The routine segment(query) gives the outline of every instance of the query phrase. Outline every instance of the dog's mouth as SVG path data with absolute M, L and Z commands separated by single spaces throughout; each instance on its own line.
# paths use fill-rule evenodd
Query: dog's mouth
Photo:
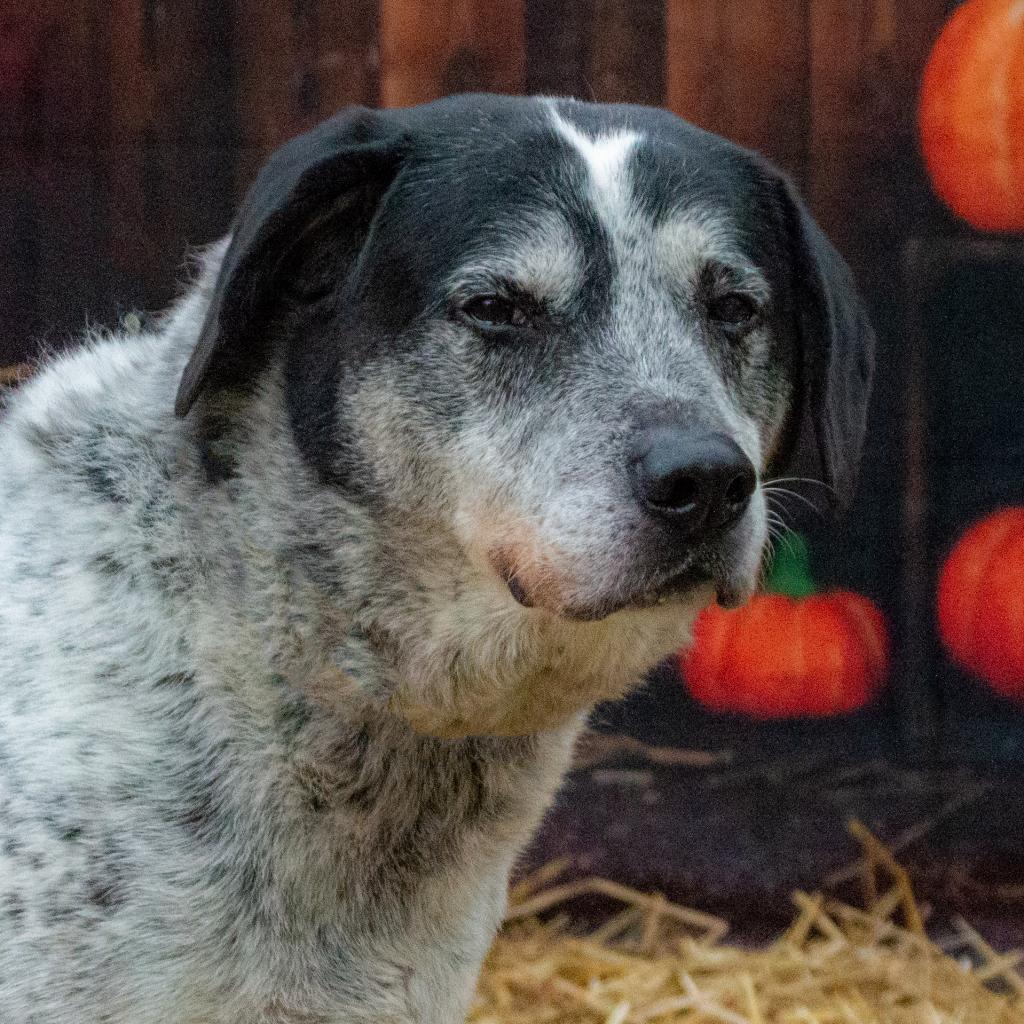
M 629 610 L 639 610 L 692 601 L 697 591 L 706 590 L 710 599 L 712 589 L 720 605 L 733 608 L 747 599 L 747 588 L 735 580 L 728 574 L 709 566 L 695 563 L 668 573 L 661 573 L 632 585 L 626 581 L 612 594 L 593 602 L 570 602 L 560 605 L 557 609 L 547 608 L 562 617 L 574 621 L 598 621 L 618 612 Z M 514 573 L 502 573 L 503 578 L 513 599 L 524 608 L 545 607 L 536 601 L 522 579 Z

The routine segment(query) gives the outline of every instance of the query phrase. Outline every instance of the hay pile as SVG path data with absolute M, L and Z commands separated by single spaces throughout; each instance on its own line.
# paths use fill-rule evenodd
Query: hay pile
M 865 894 L 865 910 L 818 895 L 795 893 L 796 917 L 785 933 L 765 949 L 749 950 L 723 944 L 726 922 L 599 879 L 550 888 L 561 867 L 555 864 L 515 888 L 509 919 L 487 959 L 469 1024 L 843 1024 L 1024 1024 L 1024 982 L 1017 970 L 1022 954 L 997 955 L 969 925 L 957 920 L 955 937 L 939 946 L 926 936 L 922 909 L 916 903 L 905 872 L 867 830 L 851 825 L 864 850 L 860 873 Z M 566 915 L 542 922 L 538 917 L 585 893 L 622 902 L 624 909 L 585 937 L 571 931 Z

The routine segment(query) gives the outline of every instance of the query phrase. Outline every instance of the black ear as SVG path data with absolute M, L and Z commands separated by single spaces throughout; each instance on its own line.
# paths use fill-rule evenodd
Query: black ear
M 290 258 L 307 228 L 350 196 L 362 207 L 377 202 L 395 176 L 406 145 L 386 114 L 353 107 L 285 144 L 270 157 L 248 192 L 235 219 L 231 239 L 218 272 L 210 304 L 197 343 L 180 381 L 174 412 L 181 418 L 188 413 L 200 392 L 212 383 L 231 382 L 249 370 L 264 346 L 262 332 L 285 283 Z M 352 212 L 352 231 L 365 230 L 367 218 Z M 338 243 L 352 248 L 354 240 L 339 237 Z M 339 232 L 344 233 L 345 210 L 339 216 Z
M 821 480 L 830 486 L 833 503 L 846 508 L 852 499 L 864 440 L 874 366 L 875 337 L 848 266 L 814 220 L 790 183 L 783 182 L 785 210 L 789 230 L 795 318 L 801 347 L 801 398 L 802 420 L 797 428 L 800 441 L 814 439 Z

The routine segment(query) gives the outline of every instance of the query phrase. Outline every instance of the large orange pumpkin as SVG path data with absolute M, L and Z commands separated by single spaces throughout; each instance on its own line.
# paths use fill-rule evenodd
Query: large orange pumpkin
M 842 589 L 814 595 L 788 566 L 788 589 L 806 596 L 774 593 L 757 594 L 745 607 L 729 611 L 714 605 L 701 614 L 696 623 L 692 648 L 680 654 L 681 667 L 688 689 L 694 697 L 710 710 L 745 714 L 761 719 L 827 716 L 851 712 L 866 706 L 879 691 L 888 671 L 889 641 L 884 617 L 868 598 Z
M 956 544 L 941 571 L 938 592 L 938 616 L 940 633 L 953 658 L 967 670 L 979 676 L 1004 696 L 1024 701 L 1024 508 L 1009 508 L 996 513 L 971 527 Z
M 978 229 L 1007 231 L 1024 230 L 1024 0 L 968 0 L 954 13 L 937 40 L 925 69 L 919 107 L 919 124 L 924 157 L 936 192 L 954 211 Z

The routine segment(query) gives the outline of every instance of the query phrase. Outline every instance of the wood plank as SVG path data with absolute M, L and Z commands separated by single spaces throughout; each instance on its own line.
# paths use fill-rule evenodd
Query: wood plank
M 911 10 L 893 0 L 812 0 L 810 11 L 810 38 L 811 44 L 810 199 L 823 225 L 864 269 L 873 262 L 864 241 L 868 237 L 894 237 L 902 225 L 928 206 L 928 189 L 917 154 L 915 115 L 920 76 L 932 41 L 947 12 L 947 0 L 921 0 Z M 895 253 L 890 252 L 890 264 L 894 265 Z
M 807 174 L 807 134 L 809 118 L 808 29 L 804 0 L 719 0 L 715 4 L 702 0 L 666 0 L 667 105 L 678 114 L 770 157 L 801 181 Z
M 430 4 L 400 0 L 380 0 L 381 94 L 382 106 L 408 106 L 458 91 L 485 91 L 511 94 L 522 90 L 524 83 L 524 32 L 522 0 L 493 3 L 489 0 L 448 0 Z
M 589 82 L 591 34 L 594 0 L 565 0 L 557 5 L 546 0 L 524 0 L 524 45 L 526 57 L 525 87 L 527 93 L 593 99 L 594 92 Z
M 101 300 L 102 287 L 99 278 L 103 271 L 102 226 L 99 222 L 100 189 L 91 152 L 78 150 L 71 159 L 61 159 L 51 152 L 33 163 L 31 182 L 37 214 L 32 243 L 36 251 L 35 265 L 36 277 L 33 307 L 33 332 L 48 344 L 59 347 L 81 336 L 88 325 L 105 322 L 107 312 Z
M 321 0 L 319 17 L 320 37 L 318 53 L 318 65 L 320 109 L 322 116 L 329 116 L 348 104 L 378 105 L 380 97 L 380 12 L 377 0 L 346 0 L 346 4 L 339 4 L 333 0 Z
M 0 279 L 0 303 L 3 307 L 3 359 L 21 358 L 32 353 L 40 341 L 60 345 L 85 326 L 88 315 L 97 309 L 97 243 L 96 188 L 92 152 L 99 113 L 88 0 L 42 0 L 12 12 L 0 21 L 0 49 L 5 67 L 0 79 L 0 122 L 4 139 L 3 193 L 2 232 L 10 247 Z
M 378 98 L 378 14 L 375 0 L 348 0 L 343 4 L 328 0 L 237 0 L 235 7 L 237 88 L 236 105 L 241 143 L 263 156 L 288 139 L 350 104 L 374 105 Z
M 235 150 L 239 137 L 234 109 L 234 29 L 231 6 L 218 0 L 180 0 L 172 5 L 162 0 L 92 0 L 98 51 L 103 54 L 108 85 L 102 168 L 108 200 L 104 218 L 113 285 L 124 300 L 149 306 L 160 303 L 173 292 L 174 274 L 167 268 L 180 266 L 188 245 L 207 244 L 227 229 L 235 204 Z
M 64 151 L 70 146 L 91 143 L 96 109 L 95 78 L 91 66 L 91 28 L 87 0 L 39 0 L 33 4 L 8 5 L 9 10 L 0 11 L 0 137 L 6 139 L 19 138 L 39 148 L 53 141 Z
M 13 141 L 3 141 L 3 157 L 0 161 L 0 232 L 7 255 L 0 262 L 0 362 L 11 363 L 25 359 L 32 353 L 31 334 L 36 321 L 37 250 L 34 242 L 38 217 L 31 185 L 31 171 L 24 153 Z
M 665 101 L 665 35 L 666 21 L 664 0 L 635 0 L 632 4 L 617 0 L 594 0 L 593 23 L 587 75 L 595 98 L 604 102 L 621 102 L 660 105 Z
M 913 224 L 934 209 L 917 153 L 915 112 L 919 78 L 932 37 L 945 13 L 946 0 L 920 0 L 911 7 L 892 0 L 812 0 L 810 7 L 811 49 L 810 202 L 821 224 L 851 264 L 869 304 L 879 338 L 871 421 L 858 487 L 862 498 L 828 548 L 828 559 L 856 589 L 885 593 L 889 583 L 879 576 L 879 565 L 896 565 L 917 572 L 914 562 L 926 540 L 894 529 L 893 507 L 879 497 L 892 493 L 892 481 L 911 476 L 905 502 L 917 501 L 920 481 L 913 479 L 914 464 L 891 441 L 909 422 L 912 430 L 920 413 L 914 402 L 920 387 L 913 349 L 921 326 L 910 322 L 921 310 L 902 308 L 906 268 L 900 265 L 902 244 Z M 898 720 L 906 758 L 928 760 L 936 754 L 934 727 L 939 699 L 934 678 L 919 674 L 926 663 L 914 649 L 928 610 L 921 607 L 920 581 L 904 579 L 904 591 L 890 590 L 888 609 L 896 626 L 897 647 L 890 704 Z M 920 528 L 919 516 L 908 504 L 907 531 Z
M 33 95 L 38 90 L 40 56 L 50 13 L 43 6 L 7 12 L 0 22 L 0 51 L 3 63 L 0 85 L 0 234 L 4 240 L 5 258 L 0 259 L 0 362 L 16 362 L 28 354 L 30 333 L 34 323 L 38 252 L 35 244 L 38 215 L 32 183 L 32 167 L 27 136 L 34 128 L 35 118 Z

